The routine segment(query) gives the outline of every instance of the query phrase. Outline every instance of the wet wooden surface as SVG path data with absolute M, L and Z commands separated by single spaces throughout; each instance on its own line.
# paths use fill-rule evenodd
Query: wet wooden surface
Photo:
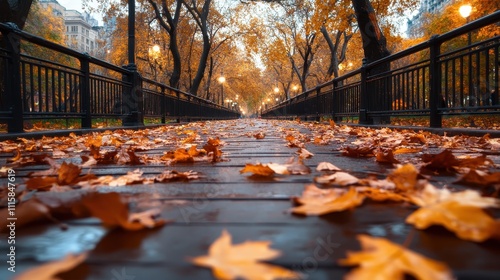
M 347 133 L 336 135 L 328 145 L 315 145 L 307 142 L 305 148 L 315 155 L 303 163 L 311 169 L 310 175 L 278 175 L 271 178 L 254 178 L 248 174 L 239 174 L 246 163 L 285 163 L 290 157 L 297 157 L 297 148 L 289 148 L 284 138 L 287 131 L 296 131 L 314 138 L 309 125 L 283 121 L 249 120 L 204 123 L 203 127 L 190 126 L 184 129 L 199 130 L 200 137 L 197 141 L 201 146 L 210 137 L 220 137 L 225 143 L 222 147 L 224 161 L 214 163 L 206 162 L 185 163 L 172 165 L 148 164 L 138 166 L 102 165 L 83 170 L 98 175 L 122 175 L 139 168 L 147 175 L 156 175 L 167 169 L 179 171 L 193 170 L 202 174 L 202 178 L 188 182 L 141 184 L 119 187 L 100 186 L 96 189 L 101 192 L 118 192 L 129 198 L 133 209 L 156 207 L 161 208 L 161 217 L 175 221 L 158 229 L 133 232 L 104 229 L 96 218 L 65 221 L 69 229 L 63 230 L 56 224 L 44 224 L 18 229 L 16 233 L 16 267 L 19 272 L 48 261 L 60 259 L 69 253 L 90 252 L 87 260 L 76 268 L 60 276 L 65 279 L 212 279 L 211 270 L 189 264 L 187 258 L 206 254 L 209 246 L 226 229 L 233 237 L 234 244 L 248 240 L 270 240 L 273 248 L 282 251 L 282 255 L 271 262 L 304 273 L 304 279 L 340 279 L 350 268 L 337 266 L 337 260 L 346 256 L 346 251 L 357 251 L 359 247 L 356 235 L 361 233 L 387 238 L 399 244 L 407 243 L 409 248 L 426 256 L 447 263 L 458 279 L 500 279 L 500 243 L 493 241 L 478 243 L 461 240 L 442 228 L 434 227 L 426 231 L 417 230 L 403 221 L 416 207 L 407 204 L 367 202 L 353 210 L 316 217 L 293 216 L 287 211 L 291 208 L 290 196 L 299 196 L 306 185 L 313 183 L 314 178 L 323 173 L 316 171 L 317 164 L 324 161 L 331 162 L 345 171 L 362 178 L 373 175 L 384 179 L 393 167 L 376 163 L 373 158 L 352 158 L 341 156 L 341 146 L 356 140 L 356 136 Z M 454 176 L 431 176 L 433 185 L 464 189 L 454 183 Z M 3 262 L 0 279 L 9 279 L 14 275 L 7 271 L 4 259 L 8 248 L 3 234 L 0 246 Z M 47 169 L 47 166 L 37 165 L 15 168 L 19 181 L 30 172 Z M 175 141 L 168 145 L 151 149 L 137 154 L 158 155 L 175 147 Z M 497 152 L 490 152 L 489 157 L 499 166 L 500 158 Z M 0 160 L 3 167 L 13 154 L 4 153 Z M 411 162 L 414 154 L 399 157 L 404 162 Z M 256 139 L 253 135 L 259 132 L 265 133 L 265 139 Z M 425 152 L 439 152 L 441 147 L 429 147 Z M 454 150 L 458 154 L 471 154 L 472 150 Z M 86 190 L 74 190 L 60 195 L 72 195 Z M 75 154 L 73 160 L 78 163 L 79 157 Z

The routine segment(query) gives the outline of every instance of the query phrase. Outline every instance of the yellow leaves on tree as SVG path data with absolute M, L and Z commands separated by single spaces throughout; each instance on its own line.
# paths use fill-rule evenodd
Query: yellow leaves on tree
M 369 279 L 377 280 L 394 279 L 405 279 L 404 275 L 410 275 L 418 279 L 454 279 L 448 267 L 443 263 L 429 259 L 408 249 L 383 238 L 376 238 L 365 235 L 358 235 L 357 237 L 361 244 L 362 251 L 358 252 L 347 252 L 347 258 L 339 260 L 339 264 L 345 266 L 359 266 L 345 276 L 346 280 Z
M 293 271 L 277 266 L 264 263 L 262 261 L 272 260 L 280 255 L 280 251 L 269 248 L 271 242 L 267 241 L 247 241 L 243 243 L 233 245 L 231 236 L 225 229 L 219 238 L 213 242 L 209 248 L 208 255 L 191 258 L 190 261 L 196 265 L 211 268 L 215 278 L 220 279 L 253 279 L 257 280 L 288 279 L 299 279 L 299 274 Z

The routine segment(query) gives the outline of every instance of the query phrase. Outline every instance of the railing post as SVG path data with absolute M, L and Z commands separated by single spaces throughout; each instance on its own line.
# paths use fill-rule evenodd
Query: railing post
M 9 56 L 7 60 L 7 75 L 5 75 L 4 80 L 6 84 L 6 93 L 8 108 L 10 111 L 10 118 L 8 122 L 8 132 L 13 133 L 24 132 L 23 105 L 23 100 L 21 90 L 21 76 L 20 65 L 21 61 L 20 56 L 20 41 L 19 37 L 15 32 L 19 28 L 13 23 L 8 23 L 13 30 L 8 31 L 6 36 L 4 32 L 4 39 Z
M 166 122 L 166 117 L 167 109 L 166 111 L 167 103 L 166 105 L 167 101 L 165 90 L 165 86 L 162 85 L 161 88 L 161 116 L 162 114 L 161 120 L 162 124 L 165 124 Z
M 180 92 L 178 91 L 176 91 L 176 98 L 177 96 L 176 103 L 177 103 L 175 107 L 175 113 L 177 117 L 177 118 L 176 122 L 179 123 L 181 122 L 180 111 Z
M 316 88 L 316 121 L 318 121 L 318 123 L 321 119 L 321 113 L 324 113 L 320 110 L 321 108 L 321 102 L 320 97 L 321 89 L 318 85 Z
M 442 116 L 438 109 L 440 103 L 441 93 L 441 77 L 440 64 L 438 60 L 438 56 L 440 55 L 440 50 L 441 42 L 437 40 L 438 36 L 436 35 L 429 40 L 430 48 L 430 59 L 429 74 L 430 82 L 429 80 L 430 88 L 430 101 L 429 105 L 430 109 L 430 127 L 435 128 L 442 128 Z
M 373 123 L 368 119 L 368 100 L 367 79 L 367 71 L 366 66 L 367 60 L 363 58 L 363 63 L 361 69 L 360 93 L 359 115 L 359 124 L 363 124 L 364 125 Z
M 81 128 L 91 128 L 92 126 L 91 98 L 90 81 L 90 69 L 89 56 L 87 53 L 86 56 L 80 59 L 82 76 L 81 87 L 81 110 L 84 114 L 81 120 Z
M 144 104 L 142 88 L 142 78 L 138 72 L 135 65 L 130 64 L 123 67 L 131 72 L 123 76 L 124 81 L 130 83 L 130 88 L 125 90 L 123 95 L 122 108 L 122 114 L 124 114 L 122 118 L 122 126 L 144 126 L 143 104 Z

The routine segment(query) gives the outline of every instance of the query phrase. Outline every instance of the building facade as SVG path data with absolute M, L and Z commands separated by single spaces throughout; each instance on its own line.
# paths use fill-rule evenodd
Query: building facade
M 41 6 L 45 8 L 50 6 L 56 16 L 64 18 L 66 45 L 71 48 L 79 51 L 88 53 L 91 55 L 96 55 L 99 50 L 99 31 L 101 27 L 98 26 L 98 22 L 88 14 L 73 10 L 69 10 L 64 7 L 56 0 L 40 0 Z
M 442 11 L 446 5 L 450 4 L 454 0 L 421 0 L 420 5 L 418 12 L 412 19 L 408 20 L 407 35 L 410 38 L 416 38 L 422 36 L 421 28 L 423 24 L 423 15 L 426 13 L 438 13 Z

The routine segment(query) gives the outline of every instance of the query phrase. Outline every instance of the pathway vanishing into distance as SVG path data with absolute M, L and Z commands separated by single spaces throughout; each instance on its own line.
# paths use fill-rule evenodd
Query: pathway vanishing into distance
M 355 209 L 319 216 L 303 216 L 291 214 L 289 210 L 292 206 L 291 197 L 301 195 L 304 187 L 313 183 L 316 177 L 332 173 L 315 169 L 322 162 L 329 162 L 357 178 L 377 177 L 384 180 L 397 165 L 377 163 L 374 157 L 349 157 L 341 154 L 346 147 L 362 146 L 365 141 L 376 141 L 379 146 L 402 145 L 423 149 L 419 152 L 394 155 L 402 163 L 413 163 L 420 167 L 422 154 L 436 154 L 449 147 L 455 156 L 473 156 L 483 153 L 497 165 L 489 170 L 499 172 L 500 152 L 494 140 L 489 144 L 479 138 L 445 138 L 412 132 L 395 133 L 387 129 L 379 130 L 333 126 L 329 124 L 300 123 L 296 121 L 272 121 L 256 119 L 241 119 L 229 121 L 209 122 L 175 126 L 161 131 L 152 129 L 150 133 L 135 134 L 130 132 L 121 145 L 135 146 L 135 154 L 144 164 L 132 161 L 127 164 L 110 163 L 83 167 L 82 174 L 121 176 L 138 169 L 143 172 L 141 178 L 155 177 L 166 170 L 181 172 L 193 171 L 201 177 L 189 181 L 155 182 L 150 184 L 145 180 L 137 184 L 113 187 L 105 184 L 67 191 L 68 187 L 36 194 L 56 204 L 73 196 L 77 197 L 90 189 L 102 192 L 117 192 L 130 201 L 132 211 L 156 208 L 161 209 L 161 217 L 172 222 L 156 229 L 138 231 L 108 230 L 95 218 L 63 220 L 67 227 L 64 231 L 57 223 L 43 223 L 16 229 L 16 270 L 22 271 L 52 260 L 61 259 L 69 253 L 89 252 L 85 262 L 61 276 L 68 279 L 212 279 L 212 270 L 190 264 L 188 258 L 207 254 L 210 244 L 219 237 L 224 229 L 232 235 L 234 244 L 249 240 L 269 240 L 272 248 L 282 251 L 281 256 L 269 262 L 303 273 L 305 279 L 341 279 L 351 268 L 338 266 L 337 261 L 346 257 L 346 251 L 358 251 L 360 247 L 355 235 L 364 234 L 386 238 L 431 258 L 447 263 L 459 279 L 499 279 L 500 242 L 496 241 L 477 243 L 460 239 L 443 228 L 433 227 L 427 230 L 418 230 L 404 221 L 417 208 L 409 203 L 389 202 L 378 203 L 368 200 Z M 174 163 L 167 165 L 158 159 L 183 144 L 196 144 L 199 148 L 219 136 L 222 156 L 214 162 L 210 160 L 196 160 L 190 163 Z M 267 163 L 288 164 L 293 174 L 264 177 L 240 172 L 247 164 Z M 64 137 L 55 142 L 63 151 L 54 156 L 56 162 L 82 163 L 80 155 L 91 155 L 75 137 L 73 149 L 66 147 Z M 464 186 L 456 184 L 457 175 L 429 173 L 429 182 L 436 186 L 462 190 Z M 38 164 L 14 167 L 18 184 L 22 185 L 30 172 L 47 170 L 50 166 Z M 12 166 L 6 161 L 15 156 L 15 152 L 1 153 L 0 166 Z M 13 274 L 6 269 L 3 261 L 0 273 L 0 279 L 10 279 Z M 4 259 L 9 246 L 3 239 L 0 245 L 0 252 Z M 303 157 L 307 157 L 307 151 L 314 155 L 299 161 L 301 144 Z M 104 133 L 106 141 L 111 141 L 112 135 Z M 500 217 L 499 211 L 492 211 L 495 218 Z M 8 178 L 2 177 L 2 185 L 6 184 Z M 50 147 L 41 147 L 51 154 Z M 30 153 L 23 151 L 22 157 Z

